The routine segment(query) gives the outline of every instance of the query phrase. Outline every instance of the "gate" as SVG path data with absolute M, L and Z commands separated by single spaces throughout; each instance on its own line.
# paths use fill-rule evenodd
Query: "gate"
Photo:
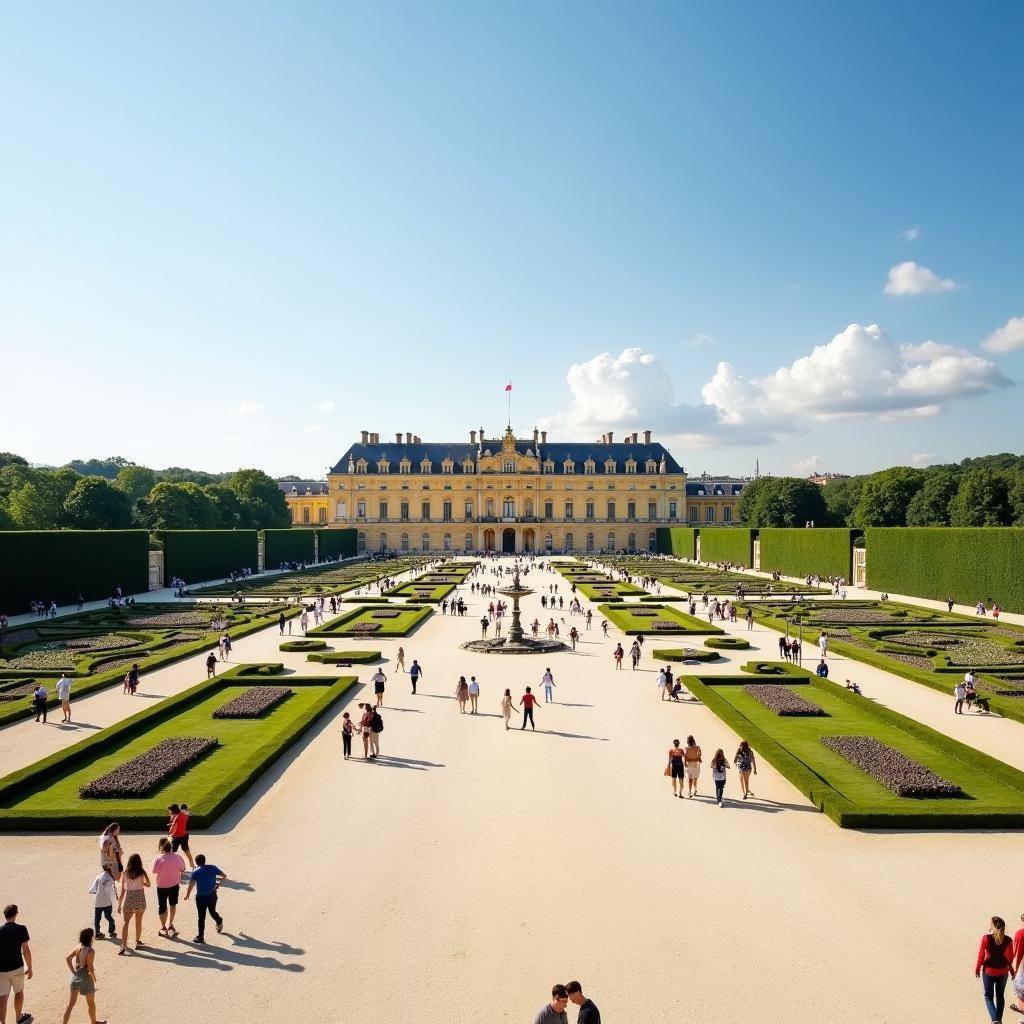
M 151 591 L 162 589 L 164 585 L 163 567 L 164 563 L 164 552 L 160 550 L 149 550 L 149 580 L 148 589 Z
M 866 575 L 866 548 L 853 548 L 853 586 L 864 588 L 867 586 Z

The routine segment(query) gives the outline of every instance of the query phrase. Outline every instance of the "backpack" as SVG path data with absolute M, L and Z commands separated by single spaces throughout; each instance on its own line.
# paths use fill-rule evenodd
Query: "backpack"
M 381 733 L 384 728 L 383 718 L 375 711 L 371 719 L 370 728 L 373 733 Z

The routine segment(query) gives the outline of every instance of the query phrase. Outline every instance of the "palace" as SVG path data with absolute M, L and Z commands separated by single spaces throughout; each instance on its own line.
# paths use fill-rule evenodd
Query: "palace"
M 326 481 L 280 479 L 295 524 L 357 528 L 359 550 L 442 551 L 568 552 L 654 550 L 657 525 L 732 524 L 744 480 L 703 476 L 689 481 L 684 469 L 648 430 L 615 441 L 612 432 L 593 443 L 547 442 L 547 432 L 534 429 L 532 437 L 518 439 L 509 426 L 501 438 L 487 439 L 483 429 L 469 431 L 469 442 L 425 443 L 412 433 L 396 433 L 394 441 L 380 441 L 380 435 L 364 431 L 328 473 Z

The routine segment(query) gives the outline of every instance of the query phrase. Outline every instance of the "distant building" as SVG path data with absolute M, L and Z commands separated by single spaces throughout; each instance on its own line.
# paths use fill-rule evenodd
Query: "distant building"
M 839 480 L 850 479 L 850 474 L 834 473 L 827 472 L 818 474 L 810 474 L 808 479 L 821 487 L 825 486 L 830 482 Z

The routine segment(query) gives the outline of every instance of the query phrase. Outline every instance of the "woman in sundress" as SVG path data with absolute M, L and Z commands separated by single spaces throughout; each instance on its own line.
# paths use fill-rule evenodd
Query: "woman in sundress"
M 135 949 L 143 945 L 141 939 L 142 921 L 146 908 L 146 898 L 145 889 L 151 886 L 150 878 L 143 867 L 140 854 L 136 853 L 129 857 L 121 882 L 118 905 L 118 912 L 123 914 L 123 921 L 121 937 L 121 948 L 117 955 L 126 954 L 129 927 L 133 917 L 135 921 Z
M 466 705 L 469 699 L 469 689 L 468 684 L 464 676 L 460 676 L 455 693 L 456 699 L 459 705 L 460 713 L 466 714 Z
M 691 798 L 695 796 L 702 763 L 702 750 L 696 743 L 693 736 L 689 734 L 684 752 L 685 771 L 687 780 L 687 796 Z
M 509 688 L 505 689 L 500 704 L 502 716 L 504 720 L 506 730 L 509 730 L 509 723 L 513 708 L 513 702 Z
M 754 794 L 749 790 L 749 781 L 752 769 L 755 776 L 757 773 L 756 760 L 748 742 L 744 739 L 740 744 L 734 759 L 734 763 L 738 770 L 743 800 Z

